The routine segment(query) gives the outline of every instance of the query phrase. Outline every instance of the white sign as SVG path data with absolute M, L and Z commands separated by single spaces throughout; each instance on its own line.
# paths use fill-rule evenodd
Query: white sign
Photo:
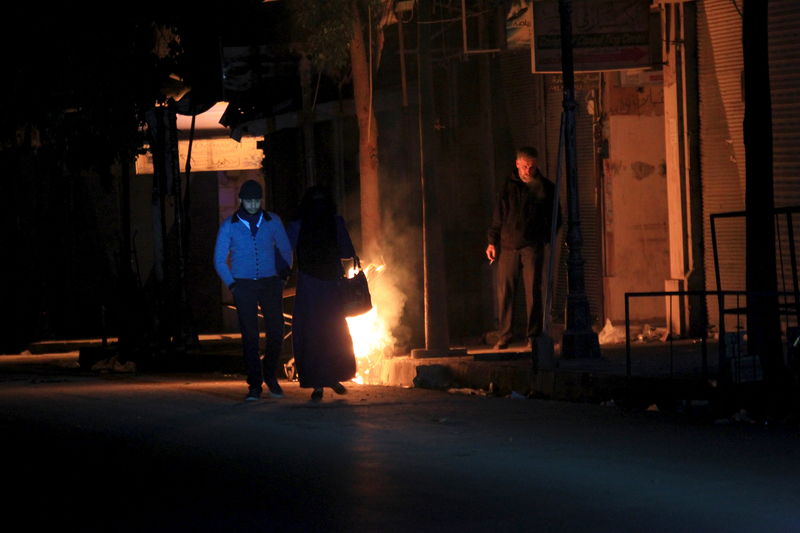
M 232 170 L 260 169 L 264 155 L 263 151 L 257 147 L 258 137 L 245 137 L 238 142 L 230 138 L 195 139 L 192 148 L 191 170 L 194 172 Z M 148 152 L 138 157 L 136 161 L 136 175 L 153 174 L 153 168 L 152 153 Z M 180 140 L 178 148 L 180 161 L 179 166 L 180 171 L 184 173 L 188 148 L 188 140 Z
M 571 0 L 574 72 L 589 72 L 632 69 L 649 67 L 651 63 L 649 26 L 650 0 Z M 553 73 L 562 71 L 559 5 L 558 0 L 533 1 L 532 71 L 536 73 Z

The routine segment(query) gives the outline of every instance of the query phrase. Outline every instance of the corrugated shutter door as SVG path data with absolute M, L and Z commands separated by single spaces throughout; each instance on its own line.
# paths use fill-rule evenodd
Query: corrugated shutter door
M 705 0 L 698 3 L 698 57 L 700 104 L 700 144 L 703 194 L 703 215 L 705 247 L 706 285 L 709 290 L 716 290 L 709 215 L 716 213 L 744 210 L 745 167 L 743 133 L 744 107 L 741 82 L 743 63 L 741 40 L 741 18 L 734 4 L 728 0 Z M 721 288 L 728 290 L 745 289 L 745 235 L 743 219 L 724 219 L 717 224 Z M 716 298 L 708 298 L 709 323 L 719 324 Z
M 499 56 L 509 123 L 514 147 L 525 145 L 536 146 L 540 152 L 539 164 L 547 177 L 555 182 L 559 131 L 563 95 L 560 75 L 530 74 L 530 56 L 527 52 L 503 54 Z M 576 79 L 576 100 L 578 104 L 576 118 L 579 188 L 586 290 L 590 305 L 593 321 L 600 321 L 602 309 L 602 279 L 601 244 L 594 155 L 593 119 L 587 112 L 585 102 L 590 92 L 599 86 L 599 74 L 577 74 Z M 563 323 L 567 290 L 566 273 L 566 255 L 562 248 L 556 282 L 553 315 L 556 322 Z M 565 169 L 562 164 L 562 186 L 561 195 L 562 215 L 567 216 Z M 514 168 L 509 161 L 509 171 Z
M 544 116 L 543 75 L 531 73 L 530 53 L 527 49 L 498 55 L 506 113 L 504 118 L 507 122 L 510 139 L 495 139 L 502 143 L 509 142 L 511 146 L 501 146 L 498 154 L 506 153 L 498 163 L 499 172 L 497 178 L 498 184 L 503 182 L 514 169 L 514 160 L 516 149 L 521 146 L 535 146 L 541 153 L 549 135 L 545 133 L 546 121 Z M 515 326 L 518 330 L 524 328 L 525 316 L 524 297 L 519 292 L 516 299 Z M 502 127 L 497 128 L 502 122 L 499 118 L 495 133 L 506 134 Z
M 700 136 L 705 237 L 706 285 L 709 290 L 716 289 L 710 231 L 709 216 L 714 213 L 743 210 L 745 203 L 745 162 L 743 134 L 744 105 L 742 91 L 743 58 L 741 17 L 730 0 L 705 0 L 698 2 L 698 52 L 701 122 Z M 770 75 L 773 116 L 773 162 L 775 206 L 800 206 L 800 71 L 800 4 L 794 0 L 772 0 L 769 10 L 769 33 Z M 720 220 L 717 226 L 721 288 L 728 290 L 745 290 L 745 222 L 744 218 Z M 778 221 L 780 239 L 776 244 L 779 269 L 779 286 L 784 289 L 788 283 L 782 277 L 789 261 L 785 218 Z M 718 323 L 716 299 L 709 299 L 709 318 L 711 323 Z M 796 235 L 800 236 L 800 217 L 795 217 L 793 225 Z
M 795 0 L 771 0 L 769 11 L 769 44 L 773 129 L 773 142 L 775 202 L 776 206 L 795 206 L 800 204 L 800 33 L 800 3 Z
M 769 44 L 771 96 L 772 100 L 774 193 L 776 207 L 800 206 L 800 127 L 800 31 L 800 3 L 795 0 L 771 0 L 769 7 Z M 778 289 L 785 291 L 794 291 L 794 285 L 789 247 L 787 218 L 781 215 L 776 223 L 778 231 L 776 249 L 778 271 Z M 800 213 L 793 213 L 791 219 L 795 237 L 795 248 L 800 238 Z
M 526 145 L 540 147 L 545 135 L 544 129 L 545 125 L 542 114 L 543 102 L 541 75 L 531 74 L 530 54 L 526 49 L 518 52 L 499 55 L 506 107 L 506 114 L 514 146 L 510 147 L 512 155 L 517 147 Z M 509 161 L 509 171 L 513 170 L 513 161 Z
M 546 157 L 541 159 L 540 164 L 543 168 L 543 172 L 554 182 L 556 182 L 558 145 L 562 107 L 560 87 L 560 76 L 545 75 L 547 92 L 546 105 L 546 129 L 548 133 L 546 141 Z M 561 239 L 559 243 L 559 254 L 554 283 L 553 312 L 553 323 L 565 324 L 566 320 L 565 311 L 567 291 L 567 266 L 566 262 L 568 255 L 564 246 L 566 231 L 567 211 L 566 188 L 566 176 L 564 164 L 562 158 L 561 173 L 561 183 L 559 195 L 565 227 L 561 234 Z
M 600 230 L 599 205 L 597 199 L 597 180 L 594 157 L 595 152 L 593 126 L 593 117 L 588 114 L 585 103 L 591 92 L 599 87 L 599 74 L 580 75 L 576 76 L 576 144 L 578 162 L 579 196 L 581 220 L 581 230 L 583 239 L 582 254 L 585 262 L 584 266 L 585 284 L 593 322 L 597 323 L 601 320 L 602 306 L 602 255 Z M 547 151 L 547 176 L 555 182 L 558 148 L 559 130 L 563 105 L 563 94 L 560 75 L 548 75 L 546 83 Z M 562 246 L 556 290 L 554 297 L 554 318 L 559 322 L 563 322 L 567 291 L 567 252 Z M 566 168 L 562 160 L 562 183 L 560 197 L 565 223 L 568 212 L 566 193 Z M 566 225 L 562 235 L 566 238 Z

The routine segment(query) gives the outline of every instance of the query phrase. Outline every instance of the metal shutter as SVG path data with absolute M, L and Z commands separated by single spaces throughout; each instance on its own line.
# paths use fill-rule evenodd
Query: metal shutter
M 542 74 L 531 74 L 530 54 L 528 50 L 501 54 L 499 57 L 506 108 L 506 115 L 511 133 L 513 146 L 509 147 L 512 158 L 517 147 L 526 145 L 538 147 L 541 151 L 546 136 L 544 115 L 543 117 L 544 101 L 542 83 Z M 513 168 L 513 158 L 509 163 L 509 173 Z M 503 173 L 502 179 L 508 177 Z
M 743 137 L 744 104 L 742 90 L 743 60 L 741 18 L 734 4 L 728 0 L 703 0 L 698 3 L 698 52 L 701 122 L 700 138 L 702 171 L 706 274 L 706 287 L 712 290 L 716 288 L 710 233 L 709 216 L 713 213 L 744 210 L 745 196 L 745 159 Z M 770 84 L 772 97 L 774 157 L 773 164 L 775 207 L 800 205 L 800 70 L 800 3 L 793 0 L 774 0 L 770 2 L 769 21 Z M 742 291 L 745 287 L 745 218 L 721 219 L 717 226 L 721 288 Z M 778 279 L 779 289 L 787 289 L 790 284 L 785 276 L 789 267 L 787 228 L 785 218 L 779 218 L 778 225 L 779 240 L 776 244 L 779 268 Z M 718 323 L 716 300 L 712 298 L 709 302 L 709 319 L 711 324 Z M 794 233 L 800 237 L 800 217 L 795 216 L 793 222 Z
M 577 103 L 576 116 L 576 142 L 579 189 L 579 204 L 583 242 L 582 249 L 586 292 L 590 307 L 592 323 L 600 323 L 602 316 L 602 260 L 600 210 L 598 195 L 597 176 L 595 170 L 595 155 L 593 117 L 589 115 L 585 104 L 591 93 L 599 90 L 599 74 L 577 74 L 575 97 Z M 546 88 L 547 146 L 546 175 L 555 182 L 556 172 L 560 121 L 563 107 L 563 93 L 560 75 L 547 75 Z M 567 290 L 567 250 L 562 246 L 556 290 L 554 297 L 554 318 L 559 324 L 564 322 Z M 560 197 L 565 223 L 568 213 L 566 193 L 566 167 L 562 159 L 562 182 Z M 566 224 L 561 234 L 566 238 Z
M 742 90 L 742 75 L 743 67 L 741 19 L 735 5 L 728 0 L 705 0 L 698 2 L 698 81 L 700 96 L 700 141 L 703 199 L 703 216 L 705 248 L 706 286 L 709 290 L 716 290 L 713 254 L 709 220 L 710 214 L 744 210 L 745 169 L 743 134 L 744 104 Z M 745 285 L 745 235 L 743 219 L 724 219 L 717 224 L 721 285 L 726 290 L 743 289 Z M 709 324 L 719 324 L 716 298 L 708 298 Z
M 800 206 L 800 126 L 800 31 L 800 3 L 795 0 L 773 0 L 769 6 L 769 43 L 771 95 L 772 101 L 774 194 L 776 207 Z M 794 284 L 789 246 L 788 224 L 791 219 L 796 249 L 800 235 L 800 213 L 792 213 L 790 220 L 785 216 L 779 216 L 777 222 L 776 260 L 778 268 L 778 289 L 784 291 L 794 291 Z M 789 320 L 790 325 L 796 325 L 795 320 Z
M 769 34 L 770 78 L 772 102 L 775 203 L 776 207 L 787 206 L 795 206 L 800 204 L 800 33 L 800 3 L 795 0 L 771 0 L 769 12 Z

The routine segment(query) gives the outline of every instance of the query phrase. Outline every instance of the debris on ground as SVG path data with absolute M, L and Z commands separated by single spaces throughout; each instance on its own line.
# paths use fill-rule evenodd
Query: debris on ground
M 432 364 L 430 365 L 421 365 L 416 368 L 417 375 L 413 379 L 413 386 L 419 388 L 445 390 L 451 388 L 453 380 L 451 370 L 447 366 L 439 364 Z
M 132 373 L 136 372 L 136 364 L 132 361 L 121 362 L 116 355 L 109 358 L 97 361 L 90 369 L 94 371 L 107 372 Z
M 600 345 L 619 343 L 625 342 L 625 333 L 624 328 L 615 327 L 609 318 L 607 318 L 604 327 L 598 334 L 598 340 Z
M 642 330 L 636 337 L 637 340 L 641 342 L 649 342 L 657 340 L 663 342 L 665 342 L 670 339 L 669 331 L 664 327 L 654 327 L 647 323 L 642 326 Z
M 664 342 L 670 340 L 671 336 L 669 330 L 665 327 L 656 327 L 646 323 L 641 328 L 640 332 L 637 333 L 631 332 L 634 341 L 643 342 L 659 341 Z M 607 317 L 604 327 L 598 334 L 598 340 L 601 345 L 622 343 L 626 341 L 625 328 L 623 327 L 614 326 L 611 320 Z
M 740 423 L 755 424 L 756 422 L 749 414 L 745 409 L 738 410 L 738 412 L 727 418 L 723 418 L 715 420 L 713 424 L 720 425 L 735 423 Z
M 489 392 L 484 390 L 471 388 L 451 388 L 446 390 L 447 392 L 453 394 L 475 395 L 478 396 L 488 396 Z

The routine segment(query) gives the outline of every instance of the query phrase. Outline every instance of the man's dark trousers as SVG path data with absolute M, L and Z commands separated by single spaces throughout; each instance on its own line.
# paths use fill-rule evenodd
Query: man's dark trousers
M 234 300 L 237 310 L 242 337 L 243 351 L 247 375 L 247 382 L 251 390 L 262 390 L 262 382 L 276 379 L 276 372 L 283 339 L 283 313 L 282 302 L 283 282 L 279 277 L 275 276 L 256 280 L 236 279 L 236 285 L 233 291 Z M 258 308 L 259 304 L 264 318 L 266 338 L 265 354 L 262 366 L 259 356 Z
M 517 249 L 503 248 L 499 251 L 497 276 L 498 288 L 498 314 L 499 326 L 498 333 L 500 342 L 510 342 L 513 336 L 513 312 L 515 288 L 521 273 L 524 289 L 527 317 L 526 336 L 530 339 L 539 335 L 542 330 L 542 289 L 543 245 L 536 245 Z

